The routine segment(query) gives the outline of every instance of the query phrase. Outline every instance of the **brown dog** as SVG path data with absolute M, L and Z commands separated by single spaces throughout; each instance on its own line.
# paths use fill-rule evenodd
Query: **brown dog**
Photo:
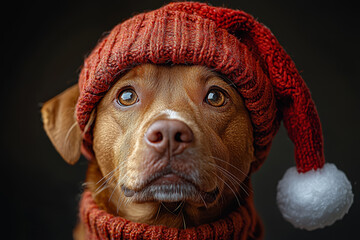
M 67 162 L 74 164 L 83 153 L 89 162 L 86 186 L 80 202 L 80 221 L 76 238 L 104 239 L 261 239 L 262 229 L 253 206 L 249 175 L 262 164 L 269 152 L 272 141 L 282 121 L 294 146 L 296 167 L 290 168 L 279 183 L 277 190 L 277 202 L 282 215 L 297 228 L 312 230 L 330 225 L 347 213 L 353 201 L 351 185 L 342 172 L 333 165 L 325 163 L 321 123 L 310 92 L 291 59 L 268 28 L 245 12 L 193 2 L 175 2 L 156 10 L 139 14 L 117 25 L 97 45 L 85 61 L 79 76 L 78 84 L 45 104 L 42 110 L 45 128 L 54 145 Z
M 134 68 L 118 80 L 101 101 L 93 113 L 89 124 L 93 124 L 93 147 L 96 161 L 89 162 L 86 180 L 86 188 L 92 192 L 96 203 L 109 213 L 136 222 L 179 228 L 189 228 L 214 221 L 251 199 L 251 188 L 248 177 L 254 157 L 252 125 L 247 111 L 240 96 L 230 83 L 214 72 L 204 66 L 163 66 L 146 64 Z M 73 164 L 79 159 L 82 136 L 75 119 L 74 111 L 79 92 L 78 87 L 74 86 L 44 104 L 42 113 L 45 129 L 55 147 L 68 163 Z M 74 234 L 79 239 L 83 237 L 83 231 L 81 223 Z

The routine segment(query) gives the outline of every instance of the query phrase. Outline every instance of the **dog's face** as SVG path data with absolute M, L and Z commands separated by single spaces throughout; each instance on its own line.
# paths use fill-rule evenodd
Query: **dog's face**
M 253 157 L 253 146 L 252 129 L 250 120 L 241 98 L 234 88 L 209 69 L 199 66 L 178 66 L 170 67 L 150 65 L 142 65 L 133 69 L 120 79 L 106 95 L 97 107 L 95 126 L 93 131 L 94 137 L 94 152 L 103 175 L 114 179 L 113 184 L 119 194 L 125 201 L 144 202 L 152 201 L 169 202 L 185 201 L 198 206 L 204 205 L 210 206 L 222 195 L 233 199 L 234 195 L 230 190 L 237 191 L 238 186 L 231 185 L 235 182 L 243 182 L 249 170 Z
M 174 66 L 170 67 L 147 64 L 135 67 L 117 81 L 97 106 L 93 131 L 93 148 L 96 160 L 103 178 L 98 183 L 97 191 L 105 186 L 110 194 L 109 201 L 117 208 L 116 212 L 130 218 L 136 213 L 138 222 L 142 220 L 139 212 L 130 207 L 137 206 L 143 211 L 154 203 L 185 203 L 189 212 L 202 208 L 218 210 L 236 199 L 241 191 L 248 191 L 242 184 L 249 172 L 251 164 L 254 160 L 253 138 L 252 125 L 242 99 L 234 87 L 208 68 L 200 66 Z

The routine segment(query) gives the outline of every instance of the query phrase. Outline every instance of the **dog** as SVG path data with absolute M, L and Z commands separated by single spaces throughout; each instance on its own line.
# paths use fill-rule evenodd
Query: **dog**
M 251 120 L 241 97 L 229 81 L 207 67 L 201 66 L 167 66 L 144 64 L 134 68 L 118 80 L 101 101 L 93 113 L 89 124 L 93 124 L 93 148 L 96 160 L 89 162 L 86 178 L 86 187 L 94 196 L 95 202 L 108 213 L 136 222 L 154 225 L 162 225 L 173 228 L 190 228 L 215 221 L 243 204 L 252 192 L 249 177 L 251 165 L 254 161 L 253 134 Z M 73 164 L 79 159 L 82 134 L 76 122 L 74 111 L 79 92 L 77 85 L 45 103 L 42 108 L 44 127 L 53 144 L 67 162 Z M 75 239 L 84 239 L 84 228 L 80 222 L 74 233 Z
M 89 161 L 87 175 L 79 209 L 80 220 L 73 235 L 78 239 L 262 239 L 263 228 L 254 207 L 251 183 L 251 173 L 257 170 L 269 154 L 271 143 L 282 121 L 294 146 L 296 167 L 290 168 L 279 183 L 277 191 L 277 203 L 284 218 L 298 228 L 312 230 L 333 224 L 347 213 L 353 201 L 351 185 L 344 174 L 333 164 L 325 163 L 321 123 L 309 91 L 291 59 L 270 31 L 250 15 L 242 11 L 210 6 L 204 3 L 188 2 L 175 2 L 153 11 L 139 14 L 114 27 L 98 44 L 85 60 L 77 84 L 44 104 L 42 114 L 45 130 L 56 149 L 69 164 L 76 163 L 82 153 Z M 340 189 L 333 195 L 330 202 L 328 189 Z

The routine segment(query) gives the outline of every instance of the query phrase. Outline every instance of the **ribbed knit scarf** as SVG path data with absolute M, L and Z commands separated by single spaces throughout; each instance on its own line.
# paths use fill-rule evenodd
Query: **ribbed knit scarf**
M 170 228 L 163 226 L 157 226 L 132 222 L 125 219 L 108 213 L 97 206 L 92 197 L 91 192 L 85 190 L 80 203 L 80 218 L 85 227 L 86 235 L 86 239 L 94 240 L 101 239 L 132 239 L 161 240 L 170 239 L 175 240 L 186 239 L 190 240 L 211 239 L 262 239 L 263 230 L 254 208 L 253 204 L 239 207 L 236 211 L 231 212 L 228 216 L 214 222 L 187 229 Z

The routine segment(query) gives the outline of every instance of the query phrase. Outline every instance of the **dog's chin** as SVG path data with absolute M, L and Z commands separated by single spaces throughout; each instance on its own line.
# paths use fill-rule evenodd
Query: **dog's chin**
M 186 202 L 191 203 L 195 205 L 202 205 L 207 206 L 215 202 L 219 194 L 219 190 L 217 187 L 213 190 L 209 192 L 202 191 L 198 187 L 191 183 L 179 177 L 175 176 L 172 174 L 167 176 L 162 177 L 150 183 L 138 191 L 134 191 L 127 188 L 123 186 L 122 189 L 126 197 L 132 198 L 132 201 L 137 203 L 148 202 Z

